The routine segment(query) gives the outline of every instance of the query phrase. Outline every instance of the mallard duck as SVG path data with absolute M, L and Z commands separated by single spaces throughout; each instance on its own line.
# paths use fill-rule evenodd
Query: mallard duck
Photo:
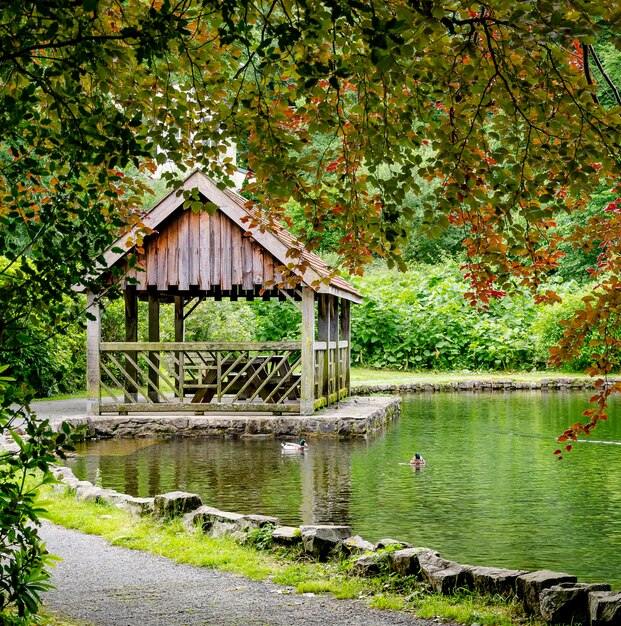
M 281 447 L 282 451 L 289 451 L 293 452 L 296 451 L 304 451 L 308 447 L 306 441 L 302 438 L 299 443 L 287 442 L 281 442 Z
M 427 464 L 426 463 L 426 462 L 420 453 L 415 453 L 414 457 L 410 460 L 410 464 L 416 467 L 421 467 Z

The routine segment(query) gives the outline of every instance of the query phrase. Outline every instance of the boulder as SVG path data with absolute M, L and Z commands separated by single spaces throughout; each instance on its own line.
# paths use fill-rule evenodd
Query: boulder
M 261 528 L 268 525 L 274 526 L 278 526 L 279 522 L 279 518 L 261 515 L 251 514 L 249 515 L 244 515 L 236 522 L 242 530 L 253 530 Z
M 348 537 L 341 541 L 338 547 L 339 551 L 343 558 L 348 558 L 354 555 L 360 555 L 372 551 L 375 546 L 358 535 Z
M 74 474 L 70 468 L 65 466 L 51 466 L 51 472 L 57 480 L 66 481 L 78 481 Z
M 498 594 L 504 598 L 508 598 L 515 594 L 516 582 L 517 577 L 529 573 L 524 570 L 517 570 L 477 566 L 468 566 L 472 582 L 472 590 L 480 594 L 487 595 L 493 595 Z
M 158 518 L 170 518 L 178 516 L 198 508 L 202 505 L 202 501 L 199 495 L 181 491 L 175 491 L 162 494 L 156 495 L 154 499 L 154 516 Z
M 589 619 L 589 592 L 610 591 L 610 585 L 606 583 L 598 584 L 576 583 L 562 583 L 543 590 L 540 594 L 540 612 L 542 617 L 551 624 L 567 624 L 576 623 L 587 624 Z
M 388 553 L 390 562 L 391 569 L 400 576 L 418 576 L 420 572 L 419 554 L 422 552 L 434 553 L 438 557 L 438 553 L 426 548 L 405 548 L 407 549 L 398 550 Z
M 220 534 L 226 534 L 221 531 L 228 529 L 232 532 L 240 529 L 238 523 L 244 516 L 238 513 L 222 511 L 214 507 L 203 505 L 186 514 L 183 520 L 183 524 L 188 530 L 198 528 L 202 529 L 204 532 L 211 533 L 217 523 L 217 532 Z
M 399 549 L 412 548 L 412 544 L 405 542 L 388 538 L 385 538 L 378 541 L 373 548 L 375 551 L 387 548 Z
M 75 488 L 75 496 L 77 500 L 82 500 L 86 502 L 97 502 L 104 501 L 104 497 L 109 494 L 113 494 L 118 493 L 112 490 L 109 490 L 98 487 L 87 481 L 78 481 Z
M 297 527 L 285 526 L 277 526 L 272 533 L 272 539 L 275 544 L 290 546 L 300 543 L 302 540 L 301 533 Z
M 305 552 L 309 553 L 319 560 L 324 560 L 337 546 L 342 540 L 352 535 L 352 530 L 350 526 L 327 525 L 308 525 L 300 527 Z
M 354 560 L 350 573 L 350 574 L 355 576 L 366 577 L 374 576 L 380 574 L 382 563 L 388 561 L 387 555 L 382 555 L 375 553 L 371 554 L 363 555 Z
M 609 592 L 601 591 L 603 592 L 593 592 L 589 593 L 589 606 L 590 622 L 591 626 L 609 626 L 621 624 L 621 591 Z
M 516 593 L 519 599 L 522 603 L 525 611 L 530 614 L 540 615 L 540 595 L 543 590 L 553 586 L 557 586 L 563 583 L 576 583 L 577 577 L 569 574 L 545 570 L 539 570 L 516 577 Z
M 460 587 L 470 587 L 470 574 L 467 568 L 457 563 L 441 558 L 437 552 L 429 550 L 419 551 L 418 560 L 422 579 L 428 582 L 429 584 L 436 592 L 444 594 L 450 594 Z
M 140 498 L 125 494 L 114 492 L 106 494 L 101 498 L 106 502 L 115 507 L 139 516 L 145 516 L 153 514 L 154 508 L 154 498 Z

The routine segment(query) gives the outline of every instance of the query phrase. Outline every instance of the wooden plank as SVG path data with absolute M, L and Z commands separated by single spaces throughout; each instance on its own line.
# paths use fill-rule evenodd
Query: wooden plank
M 189 244 L 189 210 L 185 210 L 179 215 L 178 244 L 178 266 L 179 278 L 178 287 L 180 291 L 189 291 L 189 261 L 190 257 Z
M 211 239 L 210 228 L 211 230 L 210 215 L 205 209 L 199 213 L 199 287 L 206 291 L 210 289 L 211 285 L 211 266 L 210 261 Z
M 87 294 L 87 311 L 94 319 L 87 318 L 86 325 L 87 355 L 87 415 L 100 415 L 100 354 L 101 332 L 101 311 L 99 301 L 96 295 L 89 291 Z
M 136 265 L 136 274 L 138 281 L 137 288 L 142 291 L 147 291 L 147 261 L 145 255 L 141 254 L 138 257 Z
M 178 265 L 178 220 L 173 218 L 168 225 L 167 255 L 168 261 L 168 275 L 167 279 L 168 287 L 178 285 L 179 278 Z
M 250 290 L 253 288 L 252 269 L 253 258 L 251 238 L 244 236 L 242 242 L 242 285 L 244 290 Z
M 138 412 L 142 413 L 159 412 L 159 413 L 168 412 L 172 413 L 179 412 L 194 412 L 199 413 L 208 412 L 212 413 L 267 412 L 273 412 L 298 413 L 300 405 L 296 402 L 284 404 L 240 403 L 169 403 L 149 404 L 145 403 L 127 404 L 102 405 L 102 412 L 109 413 L 125 413 Z
M 147 286 L 157 287 L 158 267 L 158 252 L 157 235 L 147 238 L 144 245 L 147 271 L 146 274 Z
M 167 277 L 168 275 L 168 229 L 164 227 L 157 238 L 158 254 L 158 265 L 157 288 L 160 291 L 167 291 L 168 287 Z
M 273 287 L 274 281 L 274 261 L 272 256 L 268 252 L 264 251 L 263 258 L 263 278 L 264 284 L 271 281 Z
M 242 285 L 243 271 L 242 246 L 243 234 L 240 228 L 232 223 L 231 232 L 231 263 L 232 267 L 231 276 L 232 285 Z
M 138 300 L 135 286 L 130 286 L 124 291 L 125 313 L 125 341 L 133 343 L 138 342 Z M 137 353 L 135 350 L 126 353 L 126 369 L 133 380 L 137 379 L 137 369 L 131 364 L 137 362 Z M 137 401 L 137 387 L 128 380 L 125 385 L 126 401 Z
M 315 337 L 315 294 L 310 288 L 304 288 L 302 292 L 302 309 L 301 374 L 300 407 L 300 415 L 310 415 L 314 413 L 314 389 L 315 383 L 314 379 L 315 363 L 313 344 Z
M 210 241 L 211 242 L 210 249 L 211 283 L 212 287 L 221 285 L 221 243 L 220 238 L 221 234 L 220 223 L 220 215 L 217 211 L 210 219 L 211 226 L 210 231 L 211 236 Z
M 188 228 L 189 250 L 188 273 L 189 286 L 199 286 L 200 261 L 199 251 L 200 249 L 200 214 L 190 210 L 188 212 Z
M 148 302 L 149 306 L 148 313 L 148 335 L 150 343 L 159 343 L 160 339 L 160 304 L 157 295 L 150 295 Z M 159 393 L 155 390 L 159 388 L 159 369 L 160 357 L 159 352 L 152 352 L 148 355 L 151 365 L 148 373 L 148 377 L 151 387 L 148 392 L 149 399 L 154 402 L 159 402 Z
M 263 250 L 257 243 L 253 244 L 252 254 L 253 254 L 252 263 L 253 285 L 264 285 L 263 270 Z
M 136 350 L 145 352 L 176 351 L 180 350 L 191 351 L 233 351 L 240 350 L 255 351 L 300 350 L 302 345 L 300 341 L 283 341 L 279 342 L 160 342 L 139 342 L 135 343 L 119 342 L 101 342 L 100 347 L 101 351 L 106 352 L 122 352 L 130 350 Z M 312 349 L 312 342 L 310 346 Z
M 224 215 L 220 215 L 221 233 L 221 286 L 222 290 L 230 290 L 232 285 L 232 273 L 231 232 L 232 222 Z

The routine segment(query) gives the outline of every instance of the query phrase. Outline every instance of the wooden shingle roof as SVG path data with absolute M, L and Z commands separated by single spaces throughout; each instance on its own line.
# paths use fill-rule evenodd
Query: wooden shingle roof
M 126 274 L 137 283 L 138 291 L 156 290 L 160 293 L 188 293 L 199 295 L 213 293 L 213 289 L 224 292 L 240 290 L 240 294 L 261 286 L 273 289 L 284 278 L 279 268 L 285 267 L 300 278 L 300 284 L 313 288 L 317 293 L 327 293 L 355 302 L 362 302 L 362 295 L 343 278 L 335 274 L 320 257 L 304 248 L 303 244 L 284 228 L 277 226 L 249 228 L 249 224 L 257 219 L 246 206 L 247 200 L 233 191 L 219 189 L 213 181 L 201 172 L 195 171 L 182 184 L 183 191 L 197 190 L 205 201 L 215 204 L 215 212 L 184 210 L 184 194 L 173 191 L 154 206 L 142 219 L 143 224 L 155 232 L 145 238 L 143 246 L 144 252 L 139 255 L 138 264 L 143 270 L 128 269 Z M 104 255 L 106 269 L 125 264 L 125 258 L 129 251 L 127 247 L 136 232 L 128 232 L 116 241 Z

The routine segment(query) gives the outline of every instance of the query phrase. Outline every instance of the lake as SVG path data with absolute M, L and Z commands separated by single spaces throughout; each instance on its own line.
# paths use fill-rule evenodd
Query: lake
M 353 525 L 354 531 L 372 542 L 386 536 L 439 550 L 444 557 L 464 563 L 530 569 L 547 568 L 577 574 L 582 581 L 606 581 L 621 589 L 621 411 L 616 399 L 611 403 L 610 420 L 599 425 L 590 438 L 576 444 L 561 462 L 554 457 L 555 437 L 579 417 L 587 402 L 588 393 L 534 392 L 421 394 L 405 396 L 403 416 L 381 435 L 369 441 L 309 440 L 309 448 L 305 453 L 282 454 L 279 441 L 267 439 L 173 439 L 105 440 L 80 444 L 78 457 L 67 461 L 79 478 L 94 481 L 99 470 L 103 486 L 140 497 L 179 489 L 199 493 L 205 503 L 229 511 L 275 515 L 285 524 L 337 523 Z M 428 462 L 423 469 L 414 469 L 406 463 L 418 450 Z

